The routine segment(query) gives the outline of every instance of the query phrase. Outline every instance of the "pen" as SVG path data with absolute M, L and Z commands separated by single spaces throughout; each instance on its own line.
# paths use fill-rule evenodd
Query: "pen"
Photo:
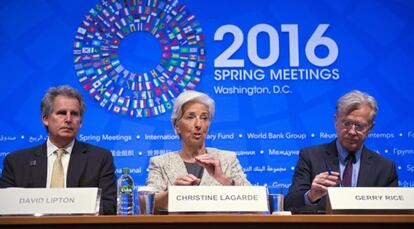
M 325 159 L 325 164 L 327 171 L 329 175 L 332 175 L 332 172 L 328 165 L 326 160 Z
M 325 164 L 327 171 L 329 175 L 332 175 L 332 171 L 328 165 L 327 161 L 325 159 Z M 339 181 L 339 185 L 342 186 L 342 181 L 340 176 L 338 176 Z

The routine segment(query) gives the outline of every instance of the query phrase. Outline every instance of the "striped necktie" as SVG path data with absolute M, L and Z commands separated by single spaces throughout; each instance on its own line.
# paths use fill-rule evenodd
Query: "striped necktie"
M 345 187 L 352 187 L 352 177 L 353 163 L 355 163 L 355 158 L 354 154 L 350 153 L 346 158 L 346 165 L 345 169 L 343 173 L 342 182 L 342 186 Z
M 63 154 L 66 153 L 65 149 L 59 149 L 54 152 L 55 154 L 56 152 L 56 158 L 54 162 L 53 167 L 51 179 L 51 183 L 50 187 L 53 188 L 63 188 L 64 186 L 64 171 L 61 158 Z

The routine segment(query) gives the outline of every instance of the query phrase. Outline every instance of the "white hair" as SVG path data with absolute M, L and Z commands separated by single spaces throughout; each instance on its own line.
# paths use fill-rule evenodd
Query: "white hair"
M 171 118 L 173 126 L 182 118 L 183 114 L 182 110 L 185 104 L 189 102 L 198 102 L 203 104 L 207 106 L 208 107 L 209 115 L 209 120 L 211 121 L 214 115 L 215 109 L 215 103 L 213 99 L 206 94 L 192 90 L 188 90 L 183 92 L 182 92 L 175 100 Z
M 368 105 L 371 109 L 370 120 L 369 120 L 371 124 L 375 122 L 374 121 L 376 115 L 378 111 L 378 107 L 375 98 L 366 93 L 362 92 L 358 90 L 354 90 L 350 92 L 349 92 L 341 97 L 337 102 L 336 107 L 336 115 L 340 116 L 343 115 L 347 115 L 353 111 L 360 108 L 363 105 Z

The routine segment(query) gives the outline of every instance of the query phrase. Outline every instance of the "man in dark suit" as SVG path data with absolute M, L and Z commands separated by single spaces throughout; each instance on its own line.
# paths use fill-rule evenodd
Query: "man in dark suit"
M 5 158 L 2 175 L 0 179 L 0 187 L 23 187 L 27 188 L 42 187 L 50 188 L 79 187 L 96 187 L 101 188 L 101 203 L 100 214 L 115 214 L 116 202 L 115 168 L 113 162 L 111 151 L 85 143 L 76 140 L 76 136 L 82 124 L 82 118 L 85 111 L 85 105 L 82 95 L 74 88 L 67 86 L 51 87 L 43 98 L 41 103 L 42 121 L 48 133 L 48 140 L 43 144 L 32 148 L 21 150 L 11 153 Z
M 337 103 L 335 116 L 334 116 L 337 139 L 330 143 L 305 148 L 300 150 L 299 159 L 296 166 L 293 178 L 293 182 L 285 199 L 285 210 L 289 210 L 300 211 L 305 209 L 311 211 L 325 210 L 327 189 L 329 187 L 339 186 L 356 187 L 394 187 L 398 186 L 398 178 L 395 166 L 393 162 L 368 149 L 364 145 L 364 141 L 373 127 L 376 114 L 378 110 L 376 100 L 368 94 L 355 90 L 346 94 L 339 99 Z

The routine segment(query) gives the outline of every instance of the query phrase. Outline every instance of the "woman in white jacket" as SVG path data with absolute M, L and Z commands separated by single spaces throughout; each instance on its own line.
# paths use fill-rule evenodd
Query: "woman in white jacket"
M 214 115 L 215 107 L 214 101 L 207 94 L 189 90 L 180 94 L 175 101 L 172 116 L 172 123 L 175 131 L 179 136 L 181 141 L 182 149 L 178 151 L 151 158 L 150 163 L 147 181 L 147 185 L 155 188 L 158 192 L 155 197 L 155 209 L 164 209 L 168 207 L 168 185 L 250 185 L 234 152 L 220 150 L 213 148 L 209 148 L 205 146 L 205 141 L 211 121 Z

